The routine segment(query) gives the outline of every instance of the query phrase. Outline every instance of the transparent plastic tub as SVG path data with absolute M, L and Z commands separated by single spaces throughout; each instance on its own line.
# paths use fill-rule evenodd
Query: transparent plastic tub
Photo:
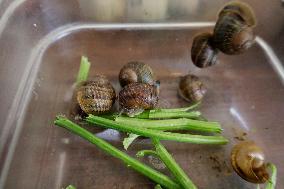
M 256 185 L 250 184 L 240 178 L 232 170 L 229 159 L 232 146 L 241 140 L 254 140 L 265 150 L 267 160 L 276 164 L 278 168 L 278 177 L 277 188 L 284 188 L 283 137 L 284 129 L 284 103 L 283 72 L 282 67 L 284 44 L 283 30 L 284 12 L 280 1 L 248 1 L 256 12 L 258 23 L 256 30 L 258 36 L 256 45 L 244 54 L 237 56 L 220 55 L 220 64 L 208 69 L 199 69 L 193 66 L 190 57 L 190 50 L 193 36 L 203 31 L 211 31 L 219 9 L 226 1 L 193 0 L 165 1 L 135 0 L 131 1 L 115 0 L 100 1 L 90 0 L 20 0 L 16 1 L 2 0 L 0 6 L 0 103 L 0 167 L 1 171 L 0 188 L 56 188 L 60 189 L 72 183 L 78 188 L 154 188 L 154 183 L 128 168 L 118 160 L 107 155 L 98 148 L 62 129 L 53 126 L 53 120 L 58 113 L 67 114 L 71 107 L 72 86 L 78 69 L 81 55 L 87 56 L 92 63 L 91 77 L 97 73 L 104 73 L 119 91 L 119 87 L 117 79 L 119 70 L 127 61 L 139 60 L 149 64 L 154 70 L 161 82 L 161 98 L 166 107 L 179 107 L 189 105 L 177 95 L 177 87 L 178 77 L 189 72 L 198 75 L 205 83 L 208 89 L 208 93 L 200 109 L 208 119 L 220 121 L 224 129 L 223 135 L 231 141 L 227 146 L 217 146 L 197 145 L 164 141 L 165 145 L 199 188 L 204 189 L 237 189 L 256 188 Z M 93 129 L 94 133 L 122 149 L 123 134 L 112 130 Z M 145 139 L 138 141 L 129 148 L 128 153 L 133 155 L 140 149 L 151 148 L 150 142 Z M 146 157 L 143 161 L 151 163 Z

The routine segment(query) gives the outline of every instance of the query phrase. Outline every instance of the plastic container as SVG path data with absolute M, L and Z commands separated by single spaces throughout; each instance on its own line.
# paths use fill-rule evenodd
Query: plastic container
M 187 8 L 169 0 L 163 5 L 159 2 L 151 6 L 148 0 L 146 8 L 152 11 L 154 6 L 158 6 L 162 12 L 151 15 L 143 15 L 141 11 L 132 17 L 133 8 L 137 9 L 144 4 L 138 1 L 121 2 L 118 10 L 99 1 L 67 0 L 25 0 L 12 1 L 2 0 L 0 6 L 0 103 L 0 167 L 1 171 L 0 188 L 12 189 L 21 188 L 56 188 L 60 189 L 72 184 L 79 188 L 153 188 L 154 184 L 146 178 L 129 169 L 121 162 L 107 155 L 97 148 L 65 130 L 52 126 L 56 114 L 68 114 L 71 106 L 72 87 L 79 65 L 81 55 L 88 56 L 92 64 L 91 76 L 97 73 L 104 73 L 119 90 L 117 78 L 119 70 L 126 62 L 133 60 L 143 61 L 151 65 L 161 81 L 161 97 L 165 106 L 176 107 L 186 106 L 188 104 L 177 96 L 177 87 L 178 77 L 189 72 L 198 75 L 205 83 L 208 89 L 208 94 L 202 105 L 201 110 L 208 119 L 220 121 L 224 129 L 223 135 L 231 140 L 227 146 L 207 146 L 170 142 L 164 142 L 165 145 L 200 189 L 212 189 L 229 188 L 234 189 L 256 188 L 256 185 L 250 184 L 238 177 L 232 170 L 229 159 L 231 147 L 242 139 L 256 141 L 266 152 L 267 160 L 276 164 L 278 168 L 278 177 L 277 188 L 284 188 L 283 138 L 284 90 L 281 78 L 284 44 L 283 30 L 284 12 L 280 1 L 249 1 L 256 13 L 258 19 L 257 34 L 257 44 L 246 53 L 238 56 L 220 56 L 220 64 L 208 69 L 198 69 L 191 64 L 190 51 L 193 36 L 202 31 L 211 31 L 218 11 L 226 1 L 188 1 L 195 7 Z M 124 135 L 115 131 L 109 130 L 94 129 L 98 136 L 105 138 L 117 147 L 122 148 L 121 141 Z M 128 152 L 133 155 L 140 149 L 151 148 L 149 140 L 140 140 L 129 148 Z M 102 6 L 102 10 L 107 10 L 104 15 L 96 14 L 91 11 L 101 9 L 93 6 Z

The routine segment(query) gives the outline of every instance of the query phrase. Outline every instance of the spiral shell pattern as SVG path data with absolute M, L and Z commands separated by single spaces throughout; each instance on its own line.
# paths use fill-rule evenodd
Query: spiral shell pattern
M 121 110 L 125 113 L 129 115 L 134 115 L 144 110 L 149 109 L 155 108 L 158 102 L 158 90 L 156 86 L 145 83 L 130 83 L 130 84 L 126 86 L 120 91 L 119 96 L 119 105 Z
M 121 86 L 123 87 L 128 84 L 135 82 L 143 83 L 154 84 L 155 80 L 155 77 L 153 71 L 150 66 L 144 63 L 140 62 L 130 62 L 125 65 L 122 68 L 119 74 L 119 81 Z
M 102 76 L 97 76 L 94 80 L 88 81 L 82 83 L 77 90 L 77 101 L 80 107 L 85 113 L 90 114 L 102 114 L 107 112 L 111 109 L 113 104 L 114 104 L 116 98 L 116 94 L 114 89 L 110 82 L 104 77 Z

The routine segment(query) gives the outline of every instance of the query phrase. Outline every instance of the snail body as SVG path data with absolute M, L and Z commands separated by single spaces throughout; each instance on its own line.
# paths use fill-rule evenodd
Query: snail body
M 220 11 L 218 16 L 221 17 L 229 13 L 229 14 L 232 13 L 238 15 L 243 20 L 246 25 L 250 27 L 254 27 L 256 25 L 256 21 L 257 22 L 253 11 L 249 5 L 245 3 L 237 1 L 231 1 L 224 6 L 221 11 Z
M 240 54 L 244 52 L 248 49 L 254 44 L 255 36 L 253 32 L 252 28 L 245 24 L 245 23 L 241 18 L 241 17 L 233 13 L 227 13 L 219 18 L 215 26 L 214 31 L 213 40 L 214 46 L 224 53 L 229 55 Z
M 204 85 L 199 79 L 197 76 L 188 74 L 189 75 L 183 76 L 180 80 L 179 85 L 179 89 L 178 91 L 180 96 L 186 100 L 190 102 L 197 102 L 202 100 L 207 91 Z
M 123 87 L 128 84 L 136 82 L 143 83 L 154 84 L 155 80 L 155 77 L 153 72 L 150 66 L 144 63 L 140 62 L 130 62 L 125 65 L 124 65 L 120 71 L 119 76 L 119 81 L 121 86 Z
M 191 58 L 195 66 L 202 68 L 206 67 L 211 66 L 217 63 L 217 58 L 218 50 L 212 46 L 212 34 L 208 33 L 202 33 L 194 37 L 192 46 L 191 51 Z
M 255 183 L 263 183 L 267 181 L 269 177 L 269 175 L 266 169 L 265 158 L 264 153 L 261 148 L 251 141 L 247 141 L 239 143 L 235 146 L 234 147 L 231 154 L 231 162 L 234 169 L 237 173 L 240 176 L 244 179 L 250 182 Z
M 145 83 L 130 83 L 130 84 L 126 86 L 120 91 L 119 96 L 119 102 L 120 110 L 127 114 L 127 115 L 132 116 L 136 115 L 147 109 L 150 109 L 155 108 L 158 102 L 158 95 L 159 91 L 158 86 Z
M 111 109 L 113 104 L 114 104 L 116 98 L 116 94 L 114 89 L 110 82 L 103 76 L 96 76 L 93 80 L 87 81 L 81 83 L 77 90 L 77 101 L 80 107 L 85 113 L 90 114 L 102 114 L 107 112 Z

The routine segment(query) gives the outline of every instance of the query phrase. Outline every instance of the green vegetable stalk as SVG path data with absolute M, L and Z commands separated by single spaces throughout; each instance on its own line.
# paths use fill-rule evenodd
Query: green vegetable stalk
M 138 115 L 134 116 L 134 117 L 142 119 L 170 119 L 181 118 L 198 119 L 202 119 L 201 114 L 199 111 L 190 111 L 192 110 L 200 105 L 200 102 L 198 102 L 188 107 L 180 108 L 158 109 L 146 110 L 141 113 Z M 103 117 L 116 117 L 120 115 L 116 114 L 112 114 L 114 115 L 109 115 Z
M 144 119 L 170 119 L 181 118 L 198 119 L 200 118 L 201 114 L 199 111 L 189 111 L 191 112 L 183 111 L 169 111 L 166 109 L 159 109 L 155 110 L 146 110 L 144 111 L 140 114 L 134 117 Z
M 159 155 L 156 151 L 150 150 L 140 150 L 142 151 L 138 151 L 136 154 L 136 156 L 140 158 L 140 157 L 149 156 L 154 156 L 159 157 Z
M 130 167 L 140 173 L 149 178 L 155 182 L 166 188 L 173 189 L 180 189 L 180 186 L 168 177 L 161 173 L 142 163 L 126 154 L 105 141 L 97 137 L 88 131 L 67 119 L 67 118 L 60 116 L 58 116 L 55 121 L 55 125 L 62 127 L 68 130 L 94 144 L 101 149 L 107 153 L 121 160 Z
M 154 120 L 142 119 L 119 116 L 115 118 L 115 121 L 119 123 L 124 124 L 130 125 L 134 127 L 139 127 L 157 130 L 167 131 L 184 130 L 190 130 L 208 132 L 216 132 L 218 133 L 222 131 L 222 129 L 219 123 L 217 122 L 211 122 L 195 120 L 185 118 L 173 119 Z
M 200 106 L 201 102 L 200 100 L 199 102 L 197 102 L 191 105 L 191 106 L 180 108 L 167 108 L 165 109 L 163 108 L 151 110 L 153 112 L 159 111 L 162 112 L 187 112 L 196 108 L 199 106 Z
M 124 138 L 123 142 L 123 146 L 125 150 L 127 150 L 129 146 L 133 143 L 133 141 L 139 137 L 140 136 L 132 133 L 131 133 L 127 135 L 129 136 L 128 137 Z
M 89 61 L 88 62 L 88 58 L 84 56 L 82 56 L 81 59 L 80 67 L 79 70 L 76 81 L 76 84 L 80 84 L 79 83 L 87 80 L 89 72 L 90 66 L 91 65 Z
M 65 188 L 67 189 L 75 189 L 77 188 L 72 185 L 70 185 Z
M 159 185 L 156 185 L 154 189 L 161 189 L 163 188 Z
M 221 136 L 211 136 L 195 135 L 187 134 L 173 133 L 155 130 L 146 128 L 134 127 L 133 126 L 122 123 L 115 122 L 115 121 L 100 117 L 92 115 L 89 115 L 86 119 L 88 123 L 95 124 L 108 128 L 115 129 L 124 132 L 130 133 L 134 133 L 134 134 L 146 137 L 155 138 L 162 140 L 171 140 L 179 142 L 185 142 L 199 144 L 225 144 L 229 141 L 228 140 Z
M 277 169 L 275 165 L 271 163 L 268 163 L 267 166 L 271 171 L 271 175 L 265 188 L 266 189 L 274 189 L 276 185 Z
M 166 149 L 160 142 L 158 139 L 153 138 L 152 141 L 155 147 L 156 151 L 159 155 L 160 159 L 164 162 L 167 167 L 172 173 L 175 177 L 178 182 L 182 185 L 184 189 L 197 189 L 197 188 L 194 184 L 189 178 L 186 174 L 176 162 Z

